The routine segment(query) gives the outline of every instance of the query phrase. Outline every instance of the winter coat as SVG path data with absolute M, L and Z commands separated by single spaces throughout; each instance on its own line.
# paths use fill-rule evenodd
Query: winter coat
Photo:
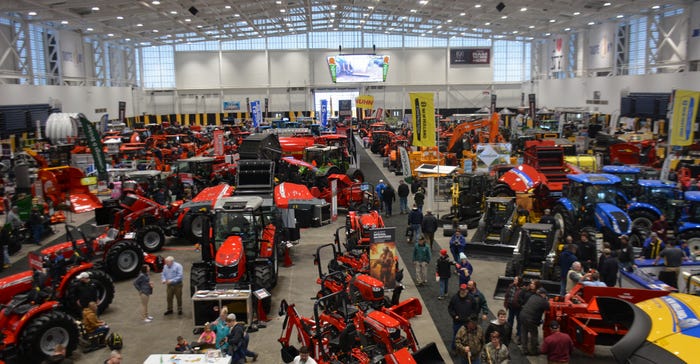
M 427 215 L 423 216 L 422 223 L 422 231 L 426 233 L 433 233 L 437 231 L 438 227 L 438 221 L 434 214 L 425 214 Z
M 485 346 L 481 354 L 481 363 L 486 364 L 509 364 L 510 362 L 509 351 L 507 345 L 502 342 L 499 348 L 497 350 L 492 342 L 488 342 Z
M 506 292 L 504 302 L 504 308 L 509 309 L 520 310 L 521 306 L 519 298 L 523 288 L 519 286 L 515 283 L 511 283 L 508 288 Z
M 408 196 L 410 192 L 409 187 L 407 184 L 403 183 L 398 185 L 400 186 L 397 188 L 398 196 L 401 197 L 408 197 Z
M 414 201 L 417 206 L 423 206 L 424 204 L 425 194 L 420 191 L 419 191 L 415 193 L 414 197 Z
M 449 278 L 451 277 L 451 273 L 452 267 L 454 264 L 447 256 L 442 256 L 442 255 L 437 259 L 436 270 L 437 273 L 440 278 Z
M 533 294 L 527 301 L 523 306 L 519 316 L 520 321 L 538 325 L 541 323 L 544 312 L 548 310 L 550 305 L 547 298 L 543 297 L 539 294 Z
M 391 186 L 387 185 L 384 189 L 382 193 L 382 198 L 385 203 L 391 203 L 396 200 L 394 189 Z
M 565 278 L 568 271 L 573 263 L 578 260 L 577 256 L 569 250 L 565 250 L 561 252 L 559 260 L 561 274 L 560 278 L 563 280 Z
M 417 224 L 421 225 L 423 220 L 423 216 L 420 211 L 416 209 L 412 209 L 410 213 L 408 215 L 408 224 L 410 225 Z
M 468 330 L 466 326 L 460 328 L 455 337 L 455 344 L 460 356 L 466 355 L 466 348 L 468 345 L 472 357 L 479 358 L 484 345 L 483 329 L 477 325 L 474 330 Z
M 458 291 L 451 299 L 448 305 L 448 312 L 453 319 L 453 323 L 466 323 L 467 319 L 471 316 L 478 314 L 478 308 L 474 299 L 474 296 L 468 293 L 463 297 L 462 297 Z
M 431 259 L 431 252 L 430 247 L 426 244 L 420 245 L 422 244 L 416 243 L 414 246 L 413 257 L 413 261 L 416 262 L 425 262 L 429 263 Z
M 510 344 L 510 340 L 512 333 L 512 327 L 507 321 L 502 325 L 498 323 L 498 320 L 494 320 L 488 324 L 484 337 L 485 341 L 490 342 L 490 336 L 492 332 L 499 332 L 501 339 L 502 344 L 508 345 Z

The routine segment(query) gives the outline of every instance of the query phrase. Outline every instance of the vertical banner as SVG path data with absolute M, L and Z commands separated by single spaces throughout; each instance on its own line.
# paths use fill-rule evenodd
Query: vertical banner
M 322 100 L 321 101 L 321 106 L 320 104 L 321 110 L 320 109 L 321 126 L 323 128 L 327 128 L 328 120 L 328 100 L 324 99 Z
M 253 123 L 253 127 L 258 127 L 262 121 L 262 112 L 260 102 L 261 101 L 257 100 L 250 103 L 249 103 L 251 111 L 251 115 Z
M 109 177 L 107 173 L 105 156 L 103 150 L 103 146 L 97 130 L 93 123 L 91 123 L 82 113 L 77 115 L 78 118 L 81 125 L 94 160 L 94 164 L 98 172 L 98 179 L 102 181 L 108 181 Z
M 248 113 L 251 113 L 251 107 L 250 98 L 248 97 L 246 97 L 246 109 Z
M 497 95 L 492 93 L 491 95 L 490 112 L 492 114 L 494 114 L 496 112 L 497 100 Z
M 109 127 L 109 118 L 108 114 L 104 114 L 101 118 L 100 121 L 103 133 L 108 131 Z M 38 129 L 39 131 L 41 130 L 39 129 Z M 36 134 L 39 135 L 39 133 Z
M 395 232 L 395 227 L 370 229 L 370 275 L 375 278 L 383 282 L 386 289 L 393 289 L 396 285 L 396 266 L 394 258 L 398 256 L 396 245 Z
M 352 100 L 340 100 L 338 101 L 339 109 L 338 118 L 340 121 L 344 121 L 347 119 L 351 119 L 352 117 Z
M 536 118 L 536 95 L 534 94 L 528 94 L 529 110 L 529 114 L 530 118 L 534 121 Z
M 409 95 L 413 118 L 413 146 L 433 147 L 436 145 L 435 130 L 435 112 L 433 99 L 434 95 L 431 93 L 410 93 Z
M 700 92 L 685 90 L 675 90 L 673 97 L 673 113 L 671 121 L 671 131 L 669 137 L 669 144 L 675 146 L 690 146 L 693 142 L 693 127 L 697 114 Z
M 266 117 L 269 116 L 269 100 L 268 98 L 264 98 L 264 112 Z
M 120 123 L 125 123 L 125 114 L 126 102 L 124 101 L 119 101 L 118 104 L 118 118 Z
M 219 129 L 213 131 L 214 150 L 215 156 L 223 156 L 224 154 L 224 131 Z
M 338 205 L 337 188 L 337 179 L 333 179 L 330 181 L 331 193 L 332 197 L 331 204 L 331 221 L 336 221 L 337 219 L 337 209 Z

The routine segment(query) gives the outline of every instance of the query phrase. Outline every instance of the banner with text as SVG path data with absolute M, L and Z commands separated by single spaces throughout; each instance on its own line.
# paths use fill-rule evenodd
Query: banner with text
M 362 109 L 374 109 L 374 97 L 370 95 L 361 95 L 357 97 L 356 98 L 356 107 Z
M 431 93 L 410 93 L 409 95 L 412 111 L 413 118 L 412 122 L 413 132 L 413 146 L 432 147 L 436 145 L 435 130 L 435 122 L 434 95 Z
M 321 124 L 322 128 L 326 128 L 328 123 L 328 100 L 323 99 L 320 106 L 321 110 L 320 109 Z
M 671 127 L 670 144 L 676 146 L 687 146 L 693 144 L 693 132 L 694 122 L 696 118 L 698 107 L 698 103 L 700 96 L 700 92 L 685 90 L 675 90 L 673 96 L 673 113 L 671 121 Z
M 261 103 L 259 100 L 255 100 L 250 103 L 251 114 L 254 127 L 258 127 L 262 121 L 262 114 Z
M 490 65 L 490 56 L 491 48 L 454 48 L 450 50 L 450 65 L 459 65 L 463 64 L 468 65 Z

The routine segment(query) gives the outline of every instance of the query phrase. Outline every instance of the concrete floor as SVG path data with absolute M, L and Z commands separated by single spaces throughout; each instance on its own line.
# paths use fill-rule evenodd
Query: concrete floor
M 190 242 L 171 239 L 160 254 L 164 256 L 171 255 L 185 267 L 184 306 L 184 315 L 162 316 L 166 306 L 165 287 L 160 284 L 160 274 L 152 274 L 151 278 L 156 284 L 149 306 L 151 315 L 156 318 L 150 323 L 143 323 L 140 318 L 138 297 L 131 281 L 116 282 L 116 297 L 110 308 L 100 317 L 124 337 L 123 363 L 141 363 L 152 353 L 167 353 L 174 348 L 177 336 L 181 335 L 191 341 L 197 339 L 192 333 L 193 325 L 192 300 L 187 297 L 189 290 L 189 272 L 192 263 L 200 257 Z M 281 363 L 278 339 L 281 333 L 283 317 L 277 315 L 279 304 L 282 299 L 294 304 L 302 315 L 311 316 L 313 312 L 313 299 L 319 287 L 316 283 L 317 269 L 313 264 L 313 256 L 318 246 L 332 242 L 334 231 L 345 223 L 342 212 L 336 222 L 319 228 L 306 229 L 301 232 L 301 243 L 290 250 L 294 266 L 280 269 L 279 282 L 273 292 L 272 308 L 266 328 L 251 334 L 250 349 L 259 353 L 258 363 Z M 441 354 L 448 364 L 452 362 L 445 345 L 445 341 L 439 330 L 452 325 L 450 321 L 445 322 L 447 301 L 437 301 L 437 285 L 418 289 L 413 283 L 413 268 L 408 244 L 400 248 L 400 264 L 408 270 L 404 280 L 406 288 L 401 298 L 418 297 L 424 305 L 423 314 L 411 320 L 420 345 L 435 341 Z M 502 301 L 493 300 L 492 295 L 498 276 L 504 274 L 505 260 L 473 258 L 474 278 L 487 298 L 491 311 L 495 313 L 502 305 Z M 378 166 L 385 179 L 397 187 L 399 178 L 381 167 L 381 161 L 375 155 L 362 153 L 362 170 L 372 177 L 371 169 Z M 100 364 L 110 355 L 107 348 L 86 354 L 76 351 L 72 358 L 79 364 Z M 572 363 L 613 363 L 608 349 L 603 348 L 597 353 L 595 359 L 589 358 L 580 353 L 575 353 Z M 25 253 L 36 246 L 25 246 L 22 251 L 13 257 L 14 266 L 0 275 L 4 276 L 28 267 Z M 397 226 L 397 236 L 402 237 L 405 229 L 406 215 L 398 215 L 398 203 L 394 206 L 395 215 L 387 219 L 387 226 Z M 546 363 L 545 356 L 524 358 L 514 351 L 512 363 Z M 442 213 L 450 209 L 447 201 L 436 201 L 432 210 Z M 93 214 L 73 215 L 73 223 L 80 224 L 89 221 Z M 449 239 L 439 232 L 435 235 L 440 248 L 447 248 Z M 450 293 L 456 292 L 457 281 L 452 279 Z M 440 318 L 437 322 L 433 316 Z

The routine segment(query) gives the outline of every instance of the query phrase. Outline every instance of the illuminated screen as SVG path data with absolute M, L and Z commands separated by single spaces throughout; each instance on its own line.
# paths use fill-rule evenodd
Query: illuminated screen
M 329 56 L 327 60 L 331 77 L 333 83 L 347 83 L 370 82 L 385 82 L 387 76 L 389 64 L 389 55 L 339 55 L 337 56 Z

